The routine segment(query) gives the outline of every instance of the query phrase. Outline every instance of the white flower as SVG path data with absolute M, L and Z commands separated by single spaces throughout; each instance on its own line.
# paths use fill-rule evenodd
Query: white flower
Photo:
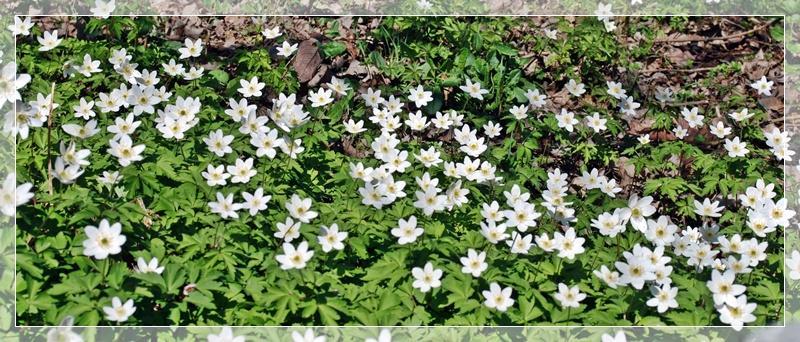
M 497 224 L 493 221 L 489 221 L 485 223 L 483 222 L 480 223 L 481 229 L 481 233 L 490 243 L 495 244 L 508 238 L 510 236 L 506 232 L 507 228 L 505 224 Z
M 280 268 L 286 270 L 291 269 L 301 269 L 305 267 L 307 262 L 309 261 L 314 254 L 314 251 L 309 251 L 307 241 L 302 241 L 296 249 L 291 243 L 283 243 L 283 250 L 284 254 L 278 255 L 277 254 L 276 259 L 281 264 Z
M 611 4 L 598 3 L 598 7 L 595 12 L 595 16 L 596 15 L 598 20 L 605 21 L 612 18 L 614 14 L 612 13 Z
M 514 106 L 509 110 L 513 117 L 517 120 L 522 120 L 528 117 L 527 110 L 528 112 L 528 106 L 517 105 L 519 106 Z
M 646 231 L 647 227 L 646 217 L 648 217 L 655 213 L 655 207 L 651 205 L 653 199 L 651 196 L 647 196 L 640 199 L 636 194 L 629 198 L 628 207 L 621 210 L 621 216 L 623 220 L 629 220 L 633 228 L 642 232 Z
M 615 266 L 620 272 L 620 283 L 629 284 L 636 289 L 641 289 L 644 285 L 645 281 L 651 280 L 655 280 L 655 274 L 651 270 L 651 266 L 649 262 L 641 257 L 633 255 L 626 251 L 628 257 L 626 257 L 628 263 L 619 262 L 615 262 Z
M 41 51 L 48 51 L 53 49 L 61 43 L 63 39 L 58 38 L 58 30 L 55 30 L 51 32 L 43 31 L 43 37 L 37 37 L 38 42 L 42 45 L 38 50 Z
M 247 103 L 247 99 L 242 99 L 237 102 L 233 99 L 230 99 L 228 103 L 230 108 L 226 109 L 225 113 L 233 119 L 233 121 L 238 122 L 256 112 L 256 105 Z M 241 81 L 244 82 L 244 80 Z
M 637 138 L 638 142 L 643 145 L 646 145 L 650 143 L 650 136 L 648 133 Z
M 170 76 L 176 76 L 183 75 L 185 72 L 185 67 L 181 64 L 176 64 L 175 60 L 174 59 L 170 59 L 169 63 L 162 63 L 162 66 L 165 72 L 166 73 Z
M 609 81 L 607 81 L 607 93 L 617 99 L 621 99 L 627 97 L 626 92 L 622 87 L 621 83 L 617 82 Z
M 586 298 L 586 294 L 581 293 L 578 286 L 569 287 L 563 283 L 558 283 L 558 292 L 553 295 L 556 300 L 558 300 L 562 307 L 574 307 L 576 308 L 580 306 L 580 301 Z
M 402 218 L 398 220 L 398 227 L 391 230 L 392 235 L 398 238 L 398 243 L 401 245 L 411 243 L 415 241 L 420 236 L 424 233 L 424 229 L 417 227 L 417 218 L 412 215 L 406 220 Z
M 430 10 L 433 6 L 433 5 L 430 1 L 426 0 L 417 0 L 417 6 L 423 11 Z
M 189 81 L 197 79 L 201 77 L 204 71 L 204 67 L 199 67 L 199 68 L 192 66 L 188 71 L 183 74 L 185 80 Z
M 620 112 L 630 117 L 637 117 L 636 109 L 637 109 L 642 105 L 635 101 L 632 96 L 623 96 L 619 104 L 619 108 Z
M 267 210 L 267 204 L 271 199 L 271 195 L 263 195 L 263 188 L 259 187 L 252 194 L 248 192 L 243 192 L 242 196 L 244 199 L 244 203 L 242 203 L 242 208 L 249 210 L 249 214 L 252 216 L 256 215 L 260 211 Z
M 131 139 L 128 135 L 123 135 L 118 142 L 113 140 L 109 142 L 110 148 L 108 149 L 108 153 L 116 157 L 121 166 L 127 166 L 134 162 L 144 159 L 141 155 L 145 149 L 145 145 L 143 144 L 133 146 L 133 143 Z
M 539 108 L 545 105 L 547 97 L 545 94 L 540 94 L 539 89 L 530 89 L 526 91 L 525 96 L 528 101 L 530 106 L 534 108 Z M 520 119 L 514 112 L 514 108 L 517 108 L 516 111 L 520 111 L 519 107 L 522 108 L 526 111 L 528 107 L 522 106 L 516 106 L 512 108 L 512 113 L 518 120 Z
M 755 114 L 748 112 L 750 111 L 746 108 L 741 109 L 743 110 L 737 112 L 735 111 L 730 113 L 729 116 L 730 117 L 735 120 L 735 121 L 740 122 L 749 118 L 753 116 Z
M 300 231 L 301 222 L 295 222 L 291 217 L 287 217 L 285 223 L 277 222 L 276 225 L 277 230 L 274 234 L 274 237 L 282 239 L 286 242 L 290 242 L 295 239 L 300 237 Z
M 276 26 L 270 29 L 268 28 L 263 30 L 262 33 L 265 39 L 274 39 L 282 35 L 281 30 L 279 26 Z
M 617 289 L 617 286 L 621 284 L 620 280 L 620 276 L 619 272 L 610 270 L 604 265 L 602 265 L 600 270 L 593 270 L 593 274 L 604 281 L 609 287 Z
M 343 242 L 348 235 L 348 232 L 339 232 L 338 224 L 334 223 L 329 227 L 321 226 L 320 233 L 318 240 L 324 252 L 328 252 L 332 250 L 341 250 L 345 248 Z
M 586 92 L 584 83 L 577 83 L 574 79 L 570 79 L 568 83 L 565 86 L 569 93 L 577 97 L 582 95 Z
M 679 228 L 670 222 L 669 217 L 661 215 L 657 220 L 647 220 L 647 224 L 648 228 L 645 234 L 646 239 L 652 242 L 656 245 L 670 245 L 675 239 L 675 234 Z
M 580 254 L 584 252 L 583 244 L 585 240 L 584 238 L 577 237 L 574 228 L 570 227 L 563 235 L 559 232 L 554 233 L 554 240 L 556 247 L 559 251 L 558 256 L 564 258 L 570 259 L 570 260 L 574 259 L 575 255 Z
M 253 76 L 249 81 L 242 79 L 240 81 L 240 85 L 241 87 L 236 90 L 246 98 L 249 97 L 259 97 L 263 95 L 261 90 L 265 87 L 265 83 L 259 82 L 258 77 Z
M 431 121 L 434 125 L 437 128 L 445 130 L 450 128 L 454 123 L 452 120 L 450 115 L 445 113 L 437 112 L 435 118 Z
M 30 191 L 32 187 L 32 183 L 25 183 L 20 185 L 16 185 L 16 174 L 12 172 L 13 173 L 8 174 L 3 182 L 2 190 L 0 188 L 0 211 L 6 216 L 13 217 L 18 206 L 26 203 L 35 195 Z
M 488 265 L 485 261 L 486 256 L 486 252 L 482 252 L 478 253 L 473 249 L 469 249 L 468 252 L 467 257 L 461 257 L 460 260 L 463 266 L 461 270 L 463 273 L 470 274 L 474 277 L 480 277 L 481 273 L 487 269 Z
M 604 26 L 606 30 L 606 32 L 611 32 L 615 30 L 616 28 L 616 24 L 613 20 L 609 19 L 603 21 Z
M 677 308 L 678 304 L 675 299 L 677 295 L 678 287 L 674 288 L 667 284 L 660 287 L 651 286 L 651 292 L 654 297 L 650 299 L 646 302 L 647 305 L 653 307 L 657 307 L 657 311 L 660 313 L 664 313 L 670 308 Z
M 83 170 L 81 170 L 81 166 L 76 164 L 75 165 L 71 165 L 64 162 L 64 158 L 58 157 L 57 156 L 55 164 L 52 168 L 51 171 L 54 177 L 59 180 L 63 184 L 72 184 L 83 174 Z
M 259 132 L 255 134 L 251 134 L 251 138 L 250 141 L 251 145 L 257 148 L 256 155 L 259 157 L 266 156 L 272 160 L 276 155 L 276 148 L 282 148 L 284 142 L 282 138 L 278 138 L 278 132 L 274 129 L 270 129 L 266 132 Z
M 481 88 L 481 83 L 477 82 L 473 83 L 468 77 L 465 85 L 458 87 L 463 91 L 469 94 L 470 97 L 478 99 L 483 101 L 483 95 L 489 93 L 489 91 Z
M 11 32 L 13 36 L 22 35 L 27 37 L 30 33 L 30 29 L 35 25 L 31 21 L 31 17 L 25 17 L 23 21 L 20 16 L 14 16 L 14 23 L 8 26 L 8 28 Z
M 543 31 L 544 29 L 545 36 L 549 38 L 554 40 L 558 39 L 557 33 L 558 35 L 558 31 L 559 30 L 555 29 L 544 28 Z
M 233 141 L 234 137 L 233 135 L 225 135 L 221 129 L 217 129 L 217 130 L 210 133 L 208 137 L 203 139 L 210 151 L 220 157 L 224 156 L 224 155 L 233 151 L 229 145 Z
M 726 136 L 730 134 L 732 130 L 730 127 L 726 127 L 722 121 L 716 121 L 718 122 L 714 125 L 710 125 L 710 133 L 712 134 L 718 138 L 722 139 Z
M 245 336 L 234 336 L 232 329 L 226 326 L 221 329 L 220 333 L 216 335 L 212 334 L 207 335 L 207 342 L 245 342 Z
M 279 146 L 284 154 L 288 154 L 291 159 L 296 159 L 298 155 L 306 149 L 302 145 L 302 139 L 296 139 L 292 141 L 285 135 L 281 140 L 282 143 Z
M 312 200 L 309 198 L 301 199 L 297 194 L 293 194 L 289 201 L 285 202 L 285 207 L 289 212 L 292 217 L 299 220 L 304 223 L 309 223 L 310 221 L 318 216 L 317 212 L 311 210 Z
M 485 135 L 489 138 L 494 138 L 500 135 L 501 133 L 502 128 L 500 124 L 498 123 L 494 123 L 493 121 L 489 121 L 483 127 Z
M 441 195 L 433 189 L 424 192 L 422 191 L 416 191 L 415 194 L 417 200 L 413 203 L 414 207 L 421 209 L 425 215 L 430 216 L 435 212 L 444 210 L 446 204 L 447 196 Z
M 595 133 L 599 133 L 607 129 L 606 125 L 607 119 L 601 118 L 599 113 L 595 112 L 590 116 L 587 116 L 585 119 L 587 126 L 595 131 Z
M 673 130 L 673 132 L 676 138 L 680 140 L 682 140 L 687 134 L 688 132 L 689 131 L 681 126 L 676 126 Z
M 573 132 L 574 126 L 580 122 L 576 118 L 574 113 L 563 108 L 562 107 L 561 113 L 555 115 L 557 122 L 559 128 L 565 128 L 569 132 Z
M 159 266 L 158 259 L 154 256 L 148 263 L 144 258 L 140 257 L 137 260 L 137 265 L 134 270 L 139 273 L 151 273 L 162 274 L 164 268 L 163 266 Z
M 433 100 L 432 93 L 431 91 L 425 91 L 421 85 L 418 85 L 417 88 L 411 88 L 409 91 L 409 98 L 408 96 L 409 101 L 413 101 L 415 103 L 416 107 L 421 108 L 427 105 L 431 101 Z
M 741 295 L 732 303 L 724 305 L 723 307 L 719 309 L 720 317 L 720 321 L 723 323 L 729 324 L 737 331 L 741 330 L 744 324 L 747 323 L 754 322 L 757 318 L 752 314 L 756 309 L 758 304 L 752 303 L 748 303 L 745 295 Z
M 345 96 L 350 89 L 350 87 L 345 80 L 337 78 L 338 77 L 333 76 L 330 82 L 325 84 L 327 87 L 339 96 Z
M 524 235 L 514 230 L 511 235 L 511 240 L 506 241 L 506 244 L 511 247 L 510 252 L 516 254 L 527 254 L 532 246 L 533 246 L 532 242 L 533 234 L 528 234 Z
M 127 321 L 130 316 L 136 311 L 133 300 L 129 298 L 123 305 L 119 297 L 112 297 L 112 307 L 104 306 L 103 310 L 106 315 L 106 319 L 110 321 L 123 322 Z
M 392 342 L 392 336 L 389 330 L 390 329 L 383 328 L 385 329 L 381 329 L 380 333 L 377 339 L 373 338 L 369 338 L 365 339 L 365 342 Z
M 90 257 L 93 257 L 98 260 L 107 258 L 110 255 L 114 255 L 121 252 L 121 247 L 126 241 L 126 237 L 121 234 L 121 223 L 115 223 L 111 226 L 106 219 L 102 219 L 98 227 L 90 225 L 85 227 L 85 232 L 87 239 L 83 241 L 83 254 Z
M 300 333 L 296 331 L 292 332 L 292 336 L 293 342 L 325 342 L 327 337 L 320 335 L 322 336 L 316 336 L 311 328 L 307 328 L 304 334 L 300 334 Z
M 111 64 L 115 65 L 119 65 L 132 61 L 132 56 L 128 54 L 126 49 L 122 48 L 120 49 L 111 49 L 111 55 L 108 60 Z
M 231 181 L 233 183 L 248 183 L 252 177 L 254 177 L 258 172 L 253 168 L 253 158 L 247 158 L 246 160 L 236 159 L 235 163 L 236 164 L 232 166 L 230 165 L 226 167 L 228 173 L 232 176 Z
M 216 196 L 217 201 L 208 203 L 212 213 L 216 213 L 220 215 L 223 219 L 230 218 L 237 218 L 239 217 L 236 211 L 241 209 L 242 205 L 238 203 L 234 203 L 233 194 L 230 194 L 226 196 L 217 191 Z
M 95 0 L 95 6 L 89 10 L 93 15 L 105 19 L 107 19 L 115 9 L 115 0 L 111 0 L 107 2 L 100 0 Z
M 444 272 L 440 269 L 434 269 L 431 262 L 427 262 L 424 266 L 424 268 L 414 267 L 412 270 L 412 275 L 415 279 L 411 286 L 418 289 L 424 293 L 429 291 L 433 288 L 437 288 L 441 286 L 441 278 Z
M 317 92 L 309 91 L 308 98 L 311 102 L 311 106 L 315 108 L 324 106 L 334 101 L 332 95 L 333 91 L 329 89 L 327 90 L 323 88 L 319 88 Z
M 624 331 L 617 331 L 615 335 L 603 334 L 601 338 L 601 342 L 627 342 L 627 339 L 625 334 Z
M 133 134 L 137 128 L 141 125 L 141 121 L 135 121 L 135 116 L 133 113 L 129 113 L 127 117 L 124 119 L 120 117 L 115 118 L 114 125 L 107 126 L 107 131 L 115 134 L 112 140 L 119 140 L 124 136 L 129 136 Z
M 85 139 L 90 137 L 94 135 L 100 131 L 97 127 L 97 120 L 90 120 L 83 125 L 71 124 L 66 124 L 62 126 L 63 130 L 70 135 L 81 139 Z
M 719 201 L 712 202 L 706 197 L 702 203 L 696 200 L 694 200 L 695 213 L 701 216 L 708 217 L 719 217 L 721 216 L 720 212 L 725 208 L 719 205 Z
M 91 154 L 90 150 L 86 149 L 77 150 L 77 148 L 74 142 L 71 142 L 67 147 L 62 140 L 59 145 L 60 154 L 64 161 L 69 165 L 75 165 L 86 166 L 91 163 L 86 159 Z
M 201 175 L 205 178 L 208 185 L 211 186 L 222 185 L 226 185 L 226 181 L 231 175 L 225 172 L 225 166 L 221 165 L 214 167 L 213 165 L 209 164 L 206 171 L 201 172 Z
M 495 309 L 501 312 L 504 312 L 516 302 L 511 298 L 513 289 L 510 287 L 502 288 L 495 282 L 491 282 L 489 291 L 482 291 L 482 295 L 485 297 L 484 305 L 490 309 Z
M 50 328 L 47 334 L 47 342 L 82 342 L 84 341 L 82 336 L 71 329 L 73 325 L 74 319 L 72 316 L 68 316 L 59 323 L 59 326 L 57 326 Z
M 749 153 L 746 142 L 741 142 L 739 137 L 734 137 L 734 140 L 729 139 L 725 139 L 724 146 L 728 153 L 728 156 L 732 158 L 737 157 L 743 157 Z
M 99 68 L 100 64 L 100 60 L 93 60 L 89 54 L 85 54 L 83 58 L 83 64 L 76 70 L 80 73 L 86 77 L 90 77 L 92 73 L 97 73 L 103 71 Z
M 298 49 L 298 43 L 292 44 L 291 45 L 288 41 L 284 41 L 280 47 L 277 47 L 278 55 L 281 56 L 288 58 Z
M 751 261 L 747 255 L 743 255 L 738 259 L 734 256 L 730 255 L 724 262 L 725 270 L 730 270 L 737 274 L 749 273 L 753 270 L 749 267 Z M 790 268 L 792 266 L 787 265 L 787 268 Z
M 100 183 L 112 185 L 118 183 L 123 177 L 124 176 L 120 175 L 118 171 L 109 172 L 107 171 L 103 171 L 102 176 L 98 176 L 98 180 Z
M 789 271 L 789 278 L 793 280 L 800 280 L 800 254 L 797 250 L 793 250 L 791 254 L 791 258 L 788 258 L 786 262 L 786 267 Z
M 782 146 L 788 143 L 790 139 L 790 135 L 787 131 L 782 132 L 776 127 L 774 127 L 770 130 L 764 129 L 763 132 L 766 140 L 766 144 L 770 147 L 775 148 Z
M 617 193 L 621 192 L 622 188 L 618 187 L 615 179 L 605 178 L 607 179 L 601 179 L 599 185 L 602 192 L 610 197 L 615 198 Z
M 667 87 L 662 87 L 658 86 L 656 92 L 655 97 L 659 102 L 664 103 L 672 101 L 673 90 L 671 88 Z
M 0 74 L 0 107 L 7 101 L 13 103 L 21 99 L 19 92 L 31 79 L 30 75 L 26 74 L 17 74 L 16 64 L 14 62 L 10 62 L 2 68 L 2 72 Z
M 413 131 L 420 131 L 428 127 L 428 118 L 423 115 L 419 109 L 416 113 L 408 113 L 408 120 L 405 121 L 406 126 L 407 126 Z
M 737 296 L 741 295 L 746 289 L 746 287 L 742 285 L 734 284 L 735 278 L 735 274 L 732 270 L 728 270 L 722 273 L 716 270 L 712 270 L 711 279 L 706 283 L 708 288 L 712 292 L 715 305 L 721 305 L 725 304 L 732 305 L 736 305 L 737 301 Z
M 373 90 L 372 88 L 368 88 L 366 93 L 360 95 L 363 100 L 364 100 L 366 105 L 370 107 L 375 108 L 387 101 L 381 96 L 381 90 Z
M 269 120 L 268 116 L 258 116 L 255 112 L 251 112 L 241 121 L 241 125 L 238 131 L 243 134 L 251 135 L 259 133 L 268 131 L 269 129 L 266 125 Z
M 197 40 L 193 41 L 187 37 L 184 41 L 185 46 L 178 49 L 180 53 L 179 59 L 184 59 L 192 57 L 199 57 L 203 49 L 203 43 L 202 39 L 198 38 Z
M 758 94 L 761 95 L 772 96 L 771 89 L 773 86 L 774 82 L 772 81 L 768 81 L 765 76 L 762 76 L 762 78 L 758 80 L 751 84 L 750 85 L 753 89 L 757 90 Z
M 687 122 L 690 128 L 699 128 L 703 126 L 704 116 L 699 114 L 699 110 L 696 106 L 690 110 L 684 107 L 682 110 L 682 116 Z
M 788 202 L 786 198 L 783 198 L 776 202 L 768 199 L 763 200 L 756 205 L 757 211 L 762 213 L 762 214 L 770 219 L 772 224 L 785 227 L 789 225 L 789 219 L 793 217 L 796 213 L 795 211 L 787 208 Z

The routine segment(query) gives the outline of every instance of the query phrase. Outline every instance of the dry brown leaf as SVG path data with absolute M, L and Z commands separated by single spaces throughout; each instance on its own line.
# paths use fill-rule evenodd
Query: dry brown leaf
M 300 83 L 305 83 L 313 78 L 322 62 L 322 58 L 319 53 L 316 39 L 309 39 L 300 43 L 292 65 L 296 72 Z

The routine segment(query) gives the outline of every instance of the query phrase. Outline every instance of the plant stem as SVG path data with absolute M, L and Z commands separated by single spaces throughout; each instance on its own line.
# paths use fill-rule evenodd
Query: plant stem
M 108 258 L 107 258 L 103 260 L 103 267 L 102 278 L 103 282 L 105 282 L 109 270 L 110 262 Z
M 563 258 L 558 258 L 558 262 L 556 266 L 555 274 L 559 274 L 561 270 L 561 266 L 562 264 Z
M 53 182 L 52 167 L 51 152 L 52 148 L 51 144 L 52 128 L 53 107 L 55 86 L 55 81 L 51 85 L 51 89 L 49 97 L 48 111 L 47 128 L 47 146 L 48 176 L 48 189 L 51 196 L 53 195 Z

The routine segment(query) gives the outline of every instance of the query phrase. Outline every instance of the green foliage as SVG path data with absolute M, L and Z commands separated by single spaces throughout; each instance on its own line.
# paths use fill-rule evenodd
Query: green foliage
M 685 257 L 670 254 L 680 307 L 662 315 L 645 304 L 650 292 L 608 287 L 591 272 L 605 265 L 609 268 L 636 244 L 647 244 L 641 233 L 630 228 L 615 240 L 600 236 L 590 223 L 599 213 L 625 207 L 628 194 L 653 195 L 661 213 L 670 215 L 681 228 L 699 226 L 703 221 L 694 214 L 693 200 L 719 195 L 736 197 L 759 178 L 775 184 L 780 197 L 782 170 L 765 145 L 759 127 L 767 118 L 763 111 L 733 128 L 752 150 L 747 158 L 728 158 L 718 140 L 656 140 L 645 146 L 629 135 L 629 123 L 619 115 L 615 100 L 605 92 L 610 70 L 632 67 L 650 52 L 652 36 L 635 49 L 620 46 L 615 35 L 605 32 L 603 24 L 590 16 L 571 23 L 560 17 L 555 25 L 562 38 L 554 40 L 517 29 L 527 18 L 388 17 L 355 44 L 363 61 L 391 83 L 375 87 L 405 100 L 409 89 L 421 83 L 435 98 L 423 111 L 430 119 L 437 113 L 455 109 L 473 129 L 491 121 L 502 125 L 503 132 L 480 158 L 495 165 L 503 183 L 468 184 L 470 204 L 427 218 L 413 207 L 414 179 L 427 171 L 444 180 L 442 168 L 426 169 L 410 156 L 435 145 L 447 163 L 464 160 L 457 144 L 445 136 L 407 134 L 400 147 L 408 152 L 412 166 L 403 175 L 409 195 L 380 211 L 362 204 L 357 182 L 348 175 L 349 163 L 379 164 L 345 151 L 342 121 L 350 118 L 367 121 L 372 112 L 353 90 L 325 108 L 309 108 L 313 120 L 290 133 L 307 149 L 295 160 L 280 152 L 274 160 L 263 157 L 256 160 L 257 175 L 248 185 L 228 184 L 223 192 L 238 194 L 261 186 L 272 198 L 266 211 L 226 221 L 207 209 L 216 192 L 200 175 L 207 165 L 232 164 L 240 156 L 255 156 L 255 150 L 224 114 L 229 98 L 239 99 L 240 81 L 256 77 L 266 84 L 264 96 L 255 100 L 260 108 L 269 108 L 278 94 L 307 93 L 289 62 L 263 47 L 236 50 L 224 56 L 208 50 L 201 58 L 211 66 L 199 80 L 187 81 L 158 74 L 175 96 L 193 96 L 203 103 L 199 122 L 180 143 L 165 139 L 155 130 L 154 115 L 144 114 L 135 141 L 146 144 L 145 160 L 119 169 L 123 181 L 112 187 L 95 181 L 105 171 L 118 169 L 117 160 L 105 152 L 111 133 L 104 131 L 117 115 L 97 112 L 101 133 L 79 143 L 93 153 L 80 181 L 66 186 L 55 180 L 50 194 L 47 167 L 48 155 L 57 153 L 59 141 L 71 140 L 60 125 L 83 122 L 71 115 L 80 97 L 92 98 L 125 82 L 106 62 L 112 49 L 127 48 L 141 68 L 158 71 L 168 59 L 177 59 L 179 43 L 161 40 L 153 31 L 153 18 L 113 17 L 107 20 L 87 19 L 86 32 L 109 39 L 66 39 L 58 49 L 42 53 L 34 39 L 18 40 L 18 68 L 34 78 L 22 95 L 26 99 L 49 93 L 51 83 L 56 82 L 54 130 L 38 128 L 17 144 L 17 180 L 34 184 L 37 200 L 19 208 L 17 237 L 17 316 L 19 325 L 58 324 L 65 316 L 74 316 L 78 325 L 107 324 L 102 309 L 115 296 L 136 301 L 137 313 L 126 323 L 144 325 L 276 325 L 299 324 L 332 325 L 720 325 L 706 282 L 710 274 L 685 264 Z M 546 188 L 547 172 L 557 168 L 574 176 L 597 167 L 614 179 L 626 178 L 625 192 L 614 198 L 575 186 L 567 198 L 576 210 L 575 230 L 586 239 L 586 252 L 569 261 L 534 247 L 528 255 L 510 254 L 505 244 L 491 245 L 480 233 L 481 203 L 504 202 L 503 192 L 518 184 L 538 199 Z M 581 114 L 597 112 L 608 120 L 606 132 L 596 133 L 582 124 L 571 133 L 559 127 L 550 110 L 532 111 L 527 119 L 515 120 L 508 109 L 526 102 L 525 93 L 533 89 L 556 92 L 571 78 L 587 85 L 586 101 L 575 101 Z M 310 198 L 320 218 L 301 227 L 301 239 L 309 241 L 315 255 L 303 270 L 282 270 L 275 258 L 283 243 L 273 236 L 276 223 L 286 220 L 285 203 L 294 192 Z M 748 299 L 759 305 L 757 325 L 781 319 L 783 241 L 774 235 L 768 248 L 769 259 L 738 281 L 748 287 Z M 104 218 L 121 223 L 127 239 L 122 252 L 104 261 L 83 256 L 84 228 Z M 640 101 L 654 133 L 671 131 L 679 114 L 644 97 L 632 79 L 618 79 Z M 411 269 L 429 261 L 444 271 L 442 286 L 424 294 L 412 287 Z M 514 288 L 515 304 L 505 314 L 485 307 L 482 293 L 493 281 Z M 322 252 L 316 237 L 320 226 L 334 223 L 349 234 L 343 251 Z M 415 244 L 399 245 L 389 231 L 413 213 L 426 233 Z M 218 158 L 208 151 L 202 138 L 218 128 L 234 136 L 233 154 Z M 577 309 L 563 309 L 553 297 L 559 282 L 577 286 L 590 297 Z M 486 251 L 489 268 L 479 279 L 463 273 L 458 259 L 470 249 Z M 752 235 L 744 225 L 747 209 L 730 201 L 720 233 Z M 64 77 L 65 62 L 80 63 L 85 53 L 102 62 L 103 73 L 87 77 Z M 162 275 L 132 271 L 138 258 L 157 258 L 165 268 Z M 565 228 L 546 214 L 529 233 L 554 235 Z M 339 39 L 320 44 L 325 62 L 349 52 Z M 468 78 L 490 91 L 480 102 L 457 89 Z M 372 128 L 350 141 L 356 152 L 369 151 L 369 143 L 381 133 Z M 742 64 L 733 61 L 714 69 L 715 74 L 738 73 Z M 666 21 L 675 31 L 686 28 L 688 17 L 672 17 Z M 733 94 L 732 104 L 754 103 L 749 94 Z M 331 33 L 339 28 L 322 18 Z

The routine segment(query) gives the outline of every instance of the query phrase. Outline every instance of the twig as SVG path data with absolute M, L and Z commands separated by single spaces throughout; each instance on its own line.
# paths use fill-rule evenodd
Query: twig
M 711 67 L 701 67 L 690 69 L 683 69 L 665 68 L 649 70 L 642 70 L 638 72 L 643 73 L 647 73 L 647 74 L 651 73 L 662 72 L 681 72 L 686 73 L 699 72 L 708 71 L 713 69 L 717 67 L 718 66 L 715 66 Z
M 701 41 L 706 42 L 710 41 L 727 40 L 736 38 L 750 34 L 761 30 L 765 28 L 770 26 L 779 19 L 774 19 L 764 24 L 750 30 L 734 34 L 717 37 L 693 37 L 677 39 L 664 38 L 656 39 L 652 43 L 669 43 L 688 42 Z
M 53 182 L 51 152 L 52 147 L 51 144 L 51 132 L 53 112 L 53 108 L 55 85 L 55 81 L 51 85 L 51 91 L 49 97 L 48 111 L 47 130 L 47 149 L 48 171 L 48 185 L 49 193 L 52 197 L 53 193 Z

